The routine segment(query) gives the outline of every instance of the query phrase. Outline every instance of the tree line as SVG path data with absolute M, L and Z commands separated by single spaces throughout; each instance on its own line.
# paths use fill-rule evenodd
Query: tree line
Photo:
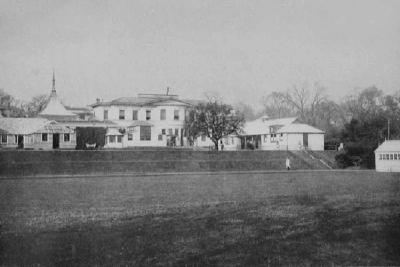
M 326 93 L 326 88 L 318 83 L 310 85 L 306 84 L 296 86 L 286 91 L 273 91 L 261 99 L 262 110 L 258 113 L 249 105 L 242 103 L 237 103 L 237 109 L 243 113 L 246 119 L 253 119 L 265 114 L 273 118 L 296 116 L 300 122 L 306 123 L 325 131 L 325 145 L 336 146 L 340 143 L 344 143 L 344 153 L 338 155 L 337 160 L 339 166 L 346 167 L 358 164 L 368 168 L 374 168 L 374 150 L 386 139 L 400 139 L 400 90 L 393 94 L 386 94 L 375 86 L 365 88 L 346 95 L 341 101 L 333 101 Z
M 49 97 L 48 95 L 42 94 L 32 97 L 30 101 L 23 101 L 18 99 L 14 97 L 3 89 L 0 89 L 0 108 L 3 108 L 7 110 L 7 116 L 12 117 L 34 117 L 38 115 L 40 111 L 42 111 L 46 105 L 48 101 Z

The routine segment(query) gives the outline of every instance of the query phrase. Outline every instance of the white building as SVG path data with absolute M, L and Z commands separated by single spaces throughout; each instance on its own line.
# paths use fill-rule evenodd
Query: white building
M 93 109 L 95 119 L 101 121 L 107 121 L 115 124 L 107 128 L 105 148 L 117 148 L 143 146 L 183 146 L 187 143 L 184 134 L 185 120 L 187 109 L 193 106 L 193 102 L 186 100 L 180 100 L 177 95 L 151 94 L 140 94 L 136 97 L 123 97 L 107 102 L 98 101 L 91 105 Z
M 375 161 L 376 171 L 381 172 L 400 172 L 400 140 L 387 140 L 379 146 L 375 151 Z
M 295 117 L 276 119 L 270 119 L 264 116 L 254 121 L 246 123 L 244 127 L 243 132 L 240 136 L 241 140 L 241 149 L 251 148 L 263 150 L 301 150 L 305 149 L 310 150 L 324 150 L 324 132 L 316 128 L 306 124 L 296 123 L 297 118 Z
M 40 149 L 54 149 L 61 148 L 74 149 L 76 145 L 76 136 L 73 129 L 58 124 L 57 122 L 48 120 L 43 118 L 0 118 L 0 148 L 17 148 Z

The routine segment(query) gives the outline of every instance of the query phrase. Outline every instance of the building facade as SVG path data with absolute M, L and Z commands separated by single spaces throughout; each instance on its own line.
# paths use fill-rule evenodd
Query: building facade
M 188 110 L 193 105 L 188 101 L 180 100 L 177 95 L 151 94 L 140 94 L 136 97 L 125 97 L 116 99 L 109 102 L 103 102 L 98 100 L 96 103 L 91 105 L 94 113 L 94 118 L 99 121 L 107 121 L 114 124 L 107 128 L 105 148 L 118 148 L 142 146 L 184 146 L 188 144 L 184 133 L 186 115 Z
M 375 163 L 376 171 L 381 172 L 400 172 L 400 140 L 387 140 L 379 146 L 375 151 Z
M 74 130 L 71 129 L 58 124 L 57 122 L 48 120 L 43 118 L 0 118 L 0 148 L 10 148 L 14 149 L 19 148 L 48 150 L 61 148 L 64 149 L 75 149 L 76 143 L 76 136 Z
M 238 136 L 241 140 L 240 145 L 232 139 L 230 147 L 233 150 L 235 146 L 238 149 L 248 149 L 271 150 L 324 150 L 324 132 L 307 124 L 297 123 L 297 118 L 295 117 L 276 119 L 270 119 L 265 116 L 253 121 L 246 123 L 243 130 L 243 133 Z M 224 138 L 229 140 L 230 137 Z

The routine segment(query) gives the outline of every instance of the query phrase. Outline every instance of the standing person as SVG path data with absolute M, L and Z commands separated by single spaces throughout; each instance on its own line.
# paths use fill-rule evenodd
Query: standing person
M 223 142 L 221 139 L 220 142 L 220 146 L 222 152 L 224 148 L 224 146 Z
M 286 169 L 289 170 L 290 170 L 290 160 L 288 156 L 286 159 Z

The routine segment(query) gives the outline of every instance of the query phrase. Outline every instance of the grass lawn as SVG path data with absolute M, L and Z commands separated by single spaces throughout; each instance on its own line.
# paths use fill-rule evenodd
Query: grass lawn
M 256 174 L 171 175 L 158 176 L 28 179 L 0 180 L 0 265 L 106 265 L 193 266 L 216 265 L 224 266 L 291 265 L 400 265 L 400 174 L 378 174 L 373 171 L 311 171 Z

